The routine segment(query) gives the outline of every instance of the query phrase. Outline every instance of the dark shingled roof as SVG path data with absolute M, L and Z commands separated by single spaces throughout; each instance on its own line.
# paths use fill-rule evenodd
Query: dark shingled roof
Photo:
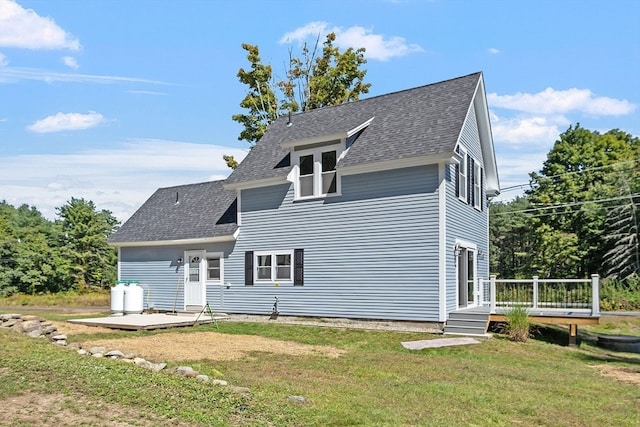
M 292 125 L 287 127 L 288 116 L 281 117 L 271 124 L 267 132 L 225 182 L 231 184 L 286 176 L 291 169 L 288 149 L 282 148 L 280 144 L 319 136 L 328 136 L 346 132 L 355 128 L 373 117 L 373 121 L 362 133 L 339 163 L 338 168 L 429 155 L 453 152 L 482 73 L 475 73 L 465 76 L 424 86 L 330 107 L 321 108 L 293 115 L 291 119 Z
M 235 192 L 223 190 L 223 181 L 214 181 L 159 189 L 110 237 L 109 242 L 113 244 L 132 242 L 143 242 L 211 238 L 231 235 L 237 230 L 236 196 Z

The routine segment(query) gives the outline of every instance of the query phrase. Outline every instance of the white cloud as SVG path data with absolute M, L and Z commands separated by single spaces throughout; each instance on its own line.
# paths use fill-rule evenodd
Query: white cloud
M 104 84 L 123 83 L 138 83 L 158 85 L 168 85 L 170 84 L 162 81 L 130 77 L 97 75 L 70 73 L 51 72 L 46 70 L 24 67 L 5 67 L 0 69 L 0 82 L 8 82 L 24 80 L 28 80 L 41 81 L 49 83 L 56 82 L 81 83 L 100 83 Z
M 396 36 L 386 37 L 380 34 L 376 34 L 370 29 L 358 26 L 344 28 L 335 26 L 331 27 L 326 22 L 316 21 L 307 24 L 283 35 L 279 41 L 281 43 L 303 42 L 310 38 L 314 40 L 320 35 L 320 42 L 323 43 L 323 36 L 331 32 L 336 34 L 335 46 L 345 49 L 351 47 L 356 49 L 362 47 L 366 49 L 365 56 L 369 59 L 384 61 L 394 57 L 404 56 L 412 53 L 423 52 L 423 48 L 417 44 L 410 44 L 402 37 Z
M 0 157 L 0 198 L 17 207 L 24 203 L 34 206 L 48 218 L 52 219 L 56 216 L 55 208 L 61 206 L 73 197 L 92 200 L 98 208 L 111 210 L 118 219 L 125 220 L 158 188 L 225 178 L 231 172 L 222 158 L 223 153 L 233 155 L 238 160 L 242 160 L 246 154 L 244 150 L 214 145 L 162 140 L 132 140 L 126 143 L 114 144 L 113 148 L 88 150 L 70 154 L 37 154 Z
M 74 69 L 78 69 L 79 67 L 79 65 L 74 57 L 69 56 L 65 56 L 62 58 L 62 62 L 67 66 L 70 68 Z
M 547 143 L 555 141 L 560 133 L 559 126 L 567 126 L 571 123 L 564 116 L 548 117 L 541 117 L 543 116 L 529 117 L 501 118 L 491 111 L 492 132 L 494 139 L 497 143 L 506 143 L 510 145 L 521 145 L 535 143 Z
M 488 53 L 495 55 L 499 54 L 500 53 L 502 52 L 498 49 L 493 47 L 488 49 Z
M 0 68 L 1 68 L 5 67 L 9 65 L 9 61 L 7 57 L 4 54 L 0 53 Z
M 501 190 L 501 194 L 495 201 L 507 201 L 519 196 L 523 195 L 524 191 L 528 188 L 529 178 L 528 174 L 541 169 L 544 161 L 546 160 L 547 153 L 550 146 L 541 146 L 537 152 L 525 154 L 518 152 L 497 153 L 496 159 L 499 166 L 499 175 Z
M 33 49 L 68 49 L 76 51 L 80 49 L 80 42 L 57 25 L 53 19 L 39 16 L 33 9 L 25 9 L 14 1 L 10 0 L 0 0 L 0 46 Z
M 490 106 L 538 114 L 559 114 L 576 111 L 596 116 L 623 115 L 634 113 L 637 106 L 626 100 L 621 100 L 608 97 L 597 96 L 588 89 L 581 89 L 573 88 L 565 90 L 555 90 L 550 87 L 543 91 L 532 94 L 519 92 L 513 95 L 499 95 L 495 93 L 488 94 L 488 101 Z
M 63 113 L 59 112 L 56 114 L 37 121 L 26 128 L 30 131 L 37 133 L 48 133 L 72 130 L 82 130 L 94 127 L 105 122 L 104 116 L 94 111 L 90 111 L 86 114 L 78 113 Z

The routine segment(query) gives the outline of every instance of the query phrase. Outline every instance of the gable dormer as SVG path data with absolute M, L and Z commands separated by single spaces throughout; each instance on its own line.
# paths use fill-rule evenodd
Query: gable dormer
M 287 178 L 294 186 L 295 201 L 341 195 L 340 174 L 338 170 L 339 162 L 345 155 L 359 134 L 373 121 L 373 117 L 350 129 L 326 135 L 318 135 L 301 139 L 282 141 L 279 146 L 289 151 L 292 169 Z M 293 122 L 288 122 L 288 127 L 294 126 Z

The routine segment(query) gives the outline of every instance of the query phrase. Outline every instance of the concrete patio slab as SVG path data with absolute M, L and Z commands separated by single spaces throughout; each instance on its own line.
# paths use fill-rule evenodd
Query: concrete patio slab
M 148 330 L 192 326 L 197 323 L 202 324 L 213 323 L 226 318 L 226 315 L 215 313 L 212 319 L 210 314 L 188 313 L 169 314 L 165 313 L 152 313 L 150 314 L 130 314 L 122 316 L 113 316 L 97 318 L 76 319 L 68 320 L 70 323 L 126 330 Z
M 411 341 L 407 342 L 401 342 L 402 346 L 407 349 L 412 350 L 421 350 L 427 348 L 437 348 L 451 346 L 478 344 L 481 342 L 473 338 L 465 337 L 461 337 L 459 338 L 447 338 L 428 340 Z

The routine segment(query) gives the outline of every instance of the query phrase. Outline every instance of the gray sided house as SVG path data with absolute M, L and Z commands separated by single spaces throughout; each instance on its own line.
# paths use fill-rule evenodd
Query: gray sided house
M 444 322 L 451 311 L 479 304 L 476 278 L 488 278 L 488 198 L 499 194 L 499 184 L 482 73 L 358 101 L 278 118 L 227 180 L 159 189 L 109 240 L 119 251 L 119 279 L 140 281 L 145 289 L 144 307 L 160 310 L 200 310 L 208 302 L 215 312 L 269 314 L 276 297 L 281 315 L 360 318 Z

